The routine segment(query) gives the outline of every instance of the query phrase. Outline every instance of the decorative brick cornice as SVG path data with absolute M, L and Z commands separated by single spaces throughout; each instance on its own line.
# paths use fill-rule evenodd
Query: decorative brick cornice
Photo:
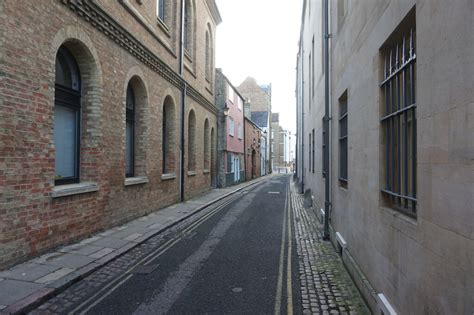
M 207 99 L 198 91 L 188 83 L 183 78 L 138 40 L 129 32 L 123 27 L 111 16 L 92 0 L 61 0 L 61 2 L 94 27 L 112 40 L 152 70 L 159 74 L 163 78 L 179 89 L 183 89 L 186 84 L 187 95 L 193 99 L 208 110 L 216 114 L 217 110 L 214 104 Z

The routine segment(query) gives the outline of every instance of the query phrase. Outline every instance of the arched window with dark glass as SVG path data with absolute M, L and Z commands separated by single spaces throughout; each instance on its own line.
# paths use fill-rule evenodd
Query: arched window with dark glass
M 205 44 L 205 77 L 209 82 L 210 80 L 210 64 L 211 60 L 210 53 L 210 36 L 209 31 L 206 31 Z
M 163 108 L 162 129 L 162 170 L 163 174 L 171 173 L 175 172 L 175 136 L 176 132 L 175 119 L 175 106 L 173 100 L 169 95 L 165 99 Z
M 129 83 L 127 88 L 126 103 L 126 144 L 125 148 L 126 164 L 126 177 L 134 177 L 134 166 L 135 154 L 134 150 L 135 126 L 135 97 L 133 89 L 131 84 Z
M 194 11 L 193 2 L 190 0 L 185 0 L 184 7 L 183 9 L 184 19 L 183 39 L 185 51 L 192 56 L 193 52 L 193 40 L 194 30 L 193 26 L 194 20 Z
M 58 185 L 79 182 L 80 136 L 81 82 L 79 68 L 74 58 L 67 48 L 62 46 L 57 52 L 55 66 L 55 95 L 54 118 L 55 166 L 55 184 Z
M 157 0 L 156 13 L 157 17 L 163 22 L 165 22 L 165 0 Z
M 210 127 L 208 119 L 205 120 L 204 129 L 204 169 L 209 170 L 210 166 L 210 146 L 209 141 L 210 131 Z
M 194 171 L 196 166 L 195 156 L 196 146 L 195 148 L 196 132 L 196 116 L 193 110 L 191 110 L 188 117 L 188 171 Z

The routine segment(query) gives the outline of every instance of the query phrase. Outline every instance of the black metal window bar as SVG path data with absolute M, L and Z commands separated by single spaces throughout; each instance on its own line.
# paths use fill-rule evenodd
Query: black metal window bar
M 308 167 L 310 173 L 312 170 L 312 135 L 313 134 L 309 133 L 309 147 L 308 154 L 309 156 L 308 163 L 309 164 Z
M 323 178 L 327 178 L 326 177 L 327 170 L 325 169 L 325 165 L 329 165 L 325 163 L 326 161 L 326 156 L 325 152 L 327 148 L 327 145 L 325 141 L 325 135 L 328 129 L 328 121 L 325 120 L 323 116 L 322 121 L 323 122 L 322 125 L 323 126 L 322 133 L 322 157 L 323 155 L 322 162 L 322 174 Z
M 315 173 L 315 131 L 316 130 L 312 129 L 312 173 Z
M 339 116 L 339 181 L 341 186 L 347 187 L 348 181 L 348 117 L 347 102 L 347 98 L 344 97 L 340 99 Z
M 384 72 L 384 78 L 380 85 L 384 92 L 385 113 L 381 120 L 382 126 L 385 133 L 385 187 L 382 191 L 386 197 L 391 206 L 411 216 L 416 217 L 417 210 L 416 187 L 416 138 L 417 134 L 416 121 L 416 70 L 415 29 L 411 28 L 408 34 L 404 35 L 400 42 L 385 51 Z

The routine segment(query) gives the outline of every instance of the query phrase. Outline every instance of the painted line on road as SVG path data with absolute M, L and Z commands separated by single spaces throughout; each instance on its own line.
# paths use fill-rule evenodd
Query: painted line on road
M 291 200 L 290 198 L 287 204 L 287 209 L 288 217 L 287 221 L 288 227 L 288 240 L 287 263 L 287 315 L 293 315 L 293 306 L 292 283 L 292 266 L 291 262 L 292 258 L 292 236 L 291 205 Z M 289 194 L 291 199 L 291 197 L 288 184 L 287 191 L 287 197 Z
M 72 310 L 67 314 L 76 314 L 82 307 L 88 306 L 83 310 L 79 314 L 85 314 L 91 309 L 113 293 L 130 278 L 133 276 L 133 271 L 137 266 L 148 263 L 162 255 L 177 243 L 183 239 L 186 235 L 198 227 L 228 205 L 241 197 L 242 196 L 237 195 L 226 201 L 192 223 L 185 229 L 181 233 L 177 233 L 177 235 L 163 244 L 127 269 L 124 273 L 113 281 L 109 283 Z
M 277 286 L 275 301 L 274 314 L 276 315 L 281 313 L 282 288 L 283 284 L 284 261 L 285 244 L 286 232 L 287 217 L 285 212 L 286 212 L 288 200 L 288 193 L 285 197 L 285 203 L 283 211 L 283 219 L 282 236 L 280 252 L 279 265 L 278 279 Z

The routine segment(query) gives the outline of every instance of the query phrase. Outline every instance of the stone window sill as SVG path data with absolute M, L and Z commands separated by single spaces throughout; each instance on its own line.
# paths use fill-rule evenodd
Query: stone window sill
M 82 182 L 82 183 L 63 185 L 53 187 L 52 192 L 52 198 L 58 198 L 60 197 L 74 195 L 86 193 L 98 191 L 99 189 L 98 184 L 95 182 Z
M 187 175 L 190 176 L 196 176 L 197 174 L 197 172 L 195 171 L 188 171 Z
M 171 180 L 176 178 L 176 173 L 164 173 L 166 174 L 162 174 L 161 179 L 164 180 Z
M 146 176 L 140 176 L 138 177 L 129 177 L 125 179 L 125 183 L 124 181 L 125 186 L 129 186 L 143 184 L 148 183 L 148 177 Z
M 208 169 L 204 169 L 203 171 L 203 175 L 204 174 L 210 173 L 210 170 Z

